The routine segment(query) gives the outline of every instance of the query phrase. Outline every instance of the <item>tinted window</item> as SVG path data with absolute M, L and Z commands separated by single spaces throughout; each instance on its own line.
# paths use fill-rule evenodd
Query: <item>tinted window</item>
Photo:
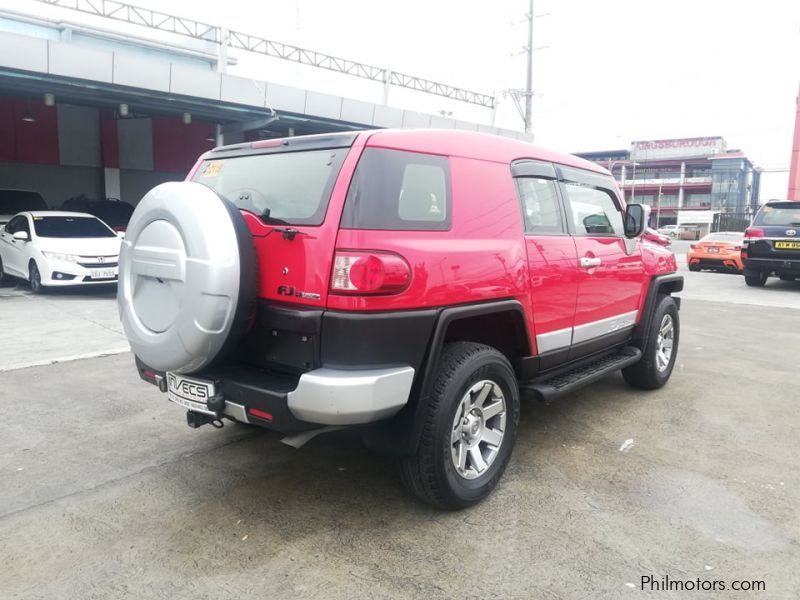
M 53 238 L 91 238 L 116 237 L 115 233 L 96 218 L 84 217 L 49 216 L 45 217 L 33 217 L 35 234 L 40 237 Z
M 0 190 L 0 214 L 15 214 L 19 212 L 30 211 L 47 210 L 47 206 L 40 194 L 31 191 L 9 190 Z
M 551 180 L 526 177 L 520 177 L 515 179 L 523 211 L 526 233 L 560 233 L 564 231 L 561 211 L 555 181 Z
M 269 210 L 269 218 L 275 222 L 300 225 L 320 225 L 324 219 L 331 192 L 342 163 L 349 149 L 336 149 L 263 154 L 205 161 L 192 179 L 209 187 L 232 202 L 239 208 L 261 215 Z
M 575 234 L 602 235 L 623 235 L 623 223 L 622 216 L 609 192 L 600 189 L 570 182 L 564 184 L 569 202 L 571 216 Z
M 779 226 L 790 226 L 795 227 L 800 226 L 800 204 L 794 207 L 787 203 L 782 205 L 767 205 L 763 206 L 756 216 L 753 225 Z
M 447 157 L 375 148 L 366 148 L 361 157 L 349 189 L 342 220 L 342 227 L 356 229 L 399 230 L 448 230 L 450 225 L 450 210 L 449 167 Z

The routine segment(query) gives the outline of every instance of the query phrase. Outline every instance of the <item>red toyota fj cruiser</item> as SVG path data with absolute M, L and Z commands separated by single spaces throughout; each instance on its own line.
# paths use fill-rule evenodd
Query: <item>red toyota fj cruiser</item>
M 148 192 L 131 218 L 121 253 L 118 298 L 121 316 L 141 376 L 185 408 L 192 428 L 226 418 L 292 434 L 333 426 L 360 426 L 367 445 L 399 457 L 403 482 L 418 498 L 444 508 L 466 507 L 480 501 L 494 488 L 509 460 L 517 431 L 521 393 L 549 401 L 620 368 L 628 384 L 647 390 L 664 386 L 673 369 L 679 336 L 678 299 L 670 295 L 683 287 L 672 252 L 640 240 L 648 215 L 643 205 L 625 205 L 610 174 L 596 164 L 508 139 L 463 131 L 382 130 L 263 141 L 220 147 L 203 155 L 185 182 L 165 183 Z

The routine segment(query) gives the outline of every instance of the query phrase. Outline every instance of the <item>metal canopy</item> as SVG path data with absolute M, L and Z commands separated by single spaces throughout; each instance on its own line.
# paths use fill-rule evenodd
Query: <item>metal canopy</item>
M 217 26 L 112 0 L 35 0 L 45 3 L 127 23 L 150 28 L 220 45 L 239 49 L 374 81 L 490 108 L 496 105 L 494 96 L 367 64 L 240 32 L 227 30 Z

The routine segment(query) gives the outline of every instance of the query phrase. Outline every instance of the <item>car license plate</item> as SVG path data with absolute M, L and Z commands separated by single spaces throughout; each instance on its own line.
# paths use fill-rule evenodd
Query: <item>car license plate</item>
M 778 249 L 800 250 L 800 241 L 776 241 L 774 247 Z
M 91 279 L 106 279 L 115 278 L 116 274 L 114 269 L 107 269 L 103 270 L 91 270 Z
M 719 253 L 719 248 L 715 247 L 711 247 L 707 249 L 709 253 Z
M 215 393 L 215 387 L 214 382 L 186 377 L 172 372 L 166 372 L 167 384 L 167 393 L 169 400 L 189 410 L 195 411 L 214 416 L 217 414 L 208 408 L 207 403 L 208 399 L 214 397 Z

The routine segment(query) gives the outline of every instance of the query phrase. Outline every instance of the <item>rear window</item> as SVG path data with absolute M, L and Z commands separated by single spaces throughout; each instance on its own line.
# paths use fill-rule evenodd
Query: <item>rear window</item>
M 324 219 L 332 190 L 348 148 L 263 154 L 204 161 L 192 180 L 205 185 L 236 205 L 239 209 L 246 210 L 278 224 L 307 225 L 320 225 Z
M 415 230 L 428 231 L 449 229 L 451 220 L 450 179 L 448 158 L 440 156 L 377 148 L 366 148 L 362 154 L 349 189 L 341 224 L 342 228 L 384 230 Z
M 708 242 L 719 242 L 738 243 L 742 243 L 743 239 L 743 234 L 733 233 L 713 233 L 715 234 L 710 234 L 704 237 L 701 241 Z
M 37 236 L 48 238 L 93 238 L 116 237 L 116 234 L 98 219 L 87 217 L 66 217 L 62 216 L 42 217 L 33 217 L 34 227 Z
M 800 226 L 800 203 L 795 207 L 786 204 L 782 205 L 767 205 L 763 206 L 756 216 L 753 225 L 778 226 Z
M 40 194 L 32 191 L 10 190 L 0 190 L 0 214 L 14 214 L 25 211 L 32 211 L 47 210 L 48 207 Z

